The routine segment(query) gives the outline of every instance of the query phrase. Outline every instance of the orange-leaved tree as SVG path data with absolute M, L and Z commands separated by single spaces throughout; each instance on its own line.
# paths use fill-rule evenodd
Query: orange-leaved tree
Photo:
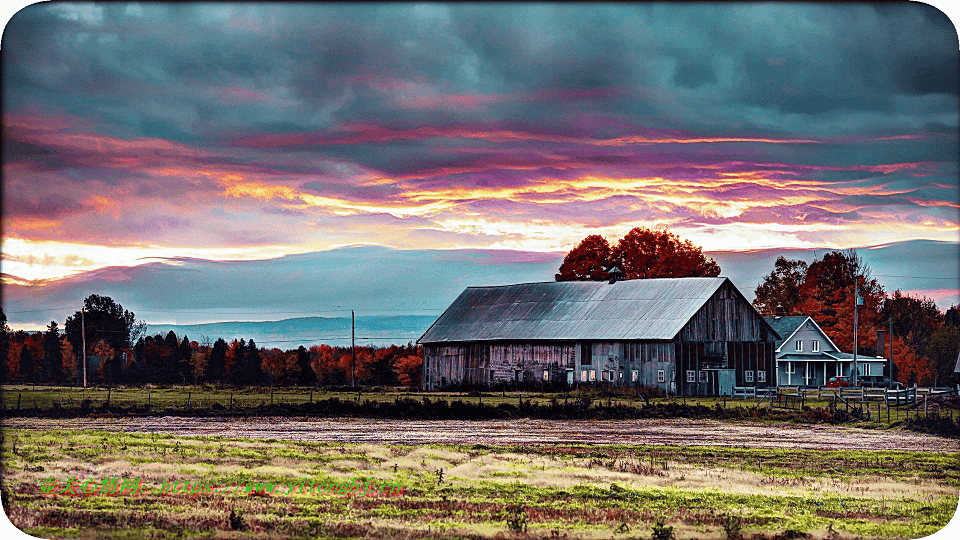
M 845 252 L 835 251 L 810 264 L 799 292 L 801 300 L 797 312 L 812 317 L 829 337 L 842 351 L 852 352 L 854 343 L 853 333 L 854 319 L 854 283 L 864 303 L 857 308 L 858 320 L 857 342 L 859 354 L 876 355 L 877 336 L 876 332 L 885 295 L 882 287 L 876 280 L 871 278 L 869 267 L 854 250 Z
M 555 276 L 556 281 L 599 281 L 606 280 L 608 276 L 607 272 L 611 250 L 610 246 L 606 239 L 599 235 L 589 235 L 567 254 L 558 272 Z
M 621 270 L 623 279 L 633 279 L 679 277 L 714 277 L 720 275 L 720 266 L 712 259 L 704 256 L 701 248 L 662 228 L 654 229 L 639 226 L 628 232 L 612 249 L 604 238 L 598 235 L 589 236 L 567 254 L 556 277 L 557 281 L 605 280 L 611 268 L 616 267 Z

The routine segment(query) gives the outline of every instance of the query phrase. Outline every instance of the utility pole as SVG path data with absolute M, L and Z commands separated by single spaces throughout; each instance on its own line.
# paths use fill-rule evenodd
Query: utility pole
M 858 352 L 858 339 L 857 335 L 858 331 L 858 306 L 862 304 L 862 299 L 859 294 L 856 282 L 856 276 L 854 288 L 855 296 L 854 324 L 853 363 L 853 367 L 851 376 L 852 386 L 856 388 L 858 380 L 858 364 L 857 360 Z
M 81 310 L 81 325 L 83 356 L 83 387 L 86 388 L 87 384 L 87 359 L 86 355 L 85 334 L 85 326 L 84 307 Z
M 354 310 L 351 310 L 351 332 L 352 354 L 352 369 L 351 386 L 355 388 L 356 366 L 356 359 L 355 336 L 355 317 Z
M 892 384 L 894 379 L 893 374 L 893 352 L 892 329 L 892 317 L 888 317 L 888 340 L 889 344 L 888 351 L 888 387 L 892 389 Z

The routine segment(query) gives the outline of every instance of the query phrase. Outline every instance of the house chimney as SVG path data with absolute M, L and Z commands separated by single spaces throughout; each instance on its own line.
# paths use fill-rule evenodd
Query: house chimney
M 618 267 L 614 266 L 608 271 L 609 279 L 609 284 L 613 284 L 617 281 L 622 279 L 623 273 Z
M 776 317 L 780 317 L 785 316 L 785 310 L 782 305 L 779 301 L 775 309 L 775 315 Z
M 885 336 L 886 330 L 878 329 L 877 332 L 877 356 L 886 357 L 885 350 Z

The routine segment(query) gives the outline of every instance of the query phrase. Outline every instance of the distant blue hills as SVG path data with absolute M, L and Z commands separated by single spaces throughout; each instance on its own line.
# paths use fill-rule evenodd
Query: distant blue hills
M 218 261 L 190 258 L 172 258 L 131 267 L 122 266 L 103 268 L 56 281 L 21 284 L 8 282 L 3 285 L 2 306 L 12 328 L 41 328 L 53 320 L 61 324 L 78 309 L 88 294 L 108 295 L 151 325 L 151 334 L 170 329 L 198 340 L 201 335 L 251 338 L 265 346 L 306 343 L 308 338 L 330 335 L 329 344 L 340 345 L 349 334 L 350 310 L 356 311 L 358 334 L 372 343 L 406 343 L 417 338 L 466 287 L 552 281 L 565 254 L 484 249 L 402 250 L 378 246 L 356 246 L 262 260 L 240 261 Z M 942 311 L 960 301 L 960 242 L 916 240 L 857 249 L 888 293 L 898 289 L 933 298 Z M 704 253 L 718 261 L 722 276 L 729 277 L 749 301 L 753 299 L 755 288 L 772 269 L 778 255 L 810 262 L 830 249 L 772 249 Z

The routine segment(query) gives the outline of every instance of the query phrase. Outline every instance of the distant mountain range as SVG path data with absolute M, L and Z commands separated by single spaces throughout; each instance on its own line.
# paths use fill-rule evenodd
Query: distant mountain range
M 349 320 L 351 308 L 357 313 L 358 336 L 404 343 L 419 336 L 466 287 L 552 281 L 565 254 L 496 250 L 400 250 L 376 246 L 360 246 L 253 261 L 216 261 L 186 258 L 167 259 L 138 266 L 104 268 L 51 282 L 22 284 L 5 281 L 1 303 L 12 328 L 38 329 L 54 320 L 61 324 L 80 307 L 84 298 L 93 293 L 110 296 L 150 324 L 152 333 L 177 327 L 194 339 L 218 333 L 280 343 L 300 343 L 300 338 L 336 334 L 334 344 L 343 343 L 344 319 Z M 902 290 L 934 299 L 941 310 L 960 302 L 960 243 L 919 240 L 857 249 L 887 291 Z M 828 249 L 766 249 L 740 252 L 707 252 L 748 299 L 752 299 L 757 285 L 771 272 L 777 255 L 810 262 Z M 265 320 L 280 321 L 246 327 L 192 327 L 197 324 L 233 320 L 229 325 Z
M 335 346 L 351 346 L 351 317 L 334 318 L 306 317 L 273 321 L 251 322 L 223 322 L 189 325 L 147 325 L 147 334 L 153 336 L 157 334 L 165 335 L 171 330 L 179 337 L 187 335 L 191 341 L 203 342 L 207 339 L 212 343 L 221 337 L 228 342 L 234 339 L 254 340 L 259 347 L 274 348 L 285 350 L 325 343 Z M 362 316 L 355 319 L 355 333 L 357 345 L 369 345 L 382 346 L 394 344 L 401 345 L 416 341 L 434 321 L 437 317 L 418 315 L 397 316 Z

